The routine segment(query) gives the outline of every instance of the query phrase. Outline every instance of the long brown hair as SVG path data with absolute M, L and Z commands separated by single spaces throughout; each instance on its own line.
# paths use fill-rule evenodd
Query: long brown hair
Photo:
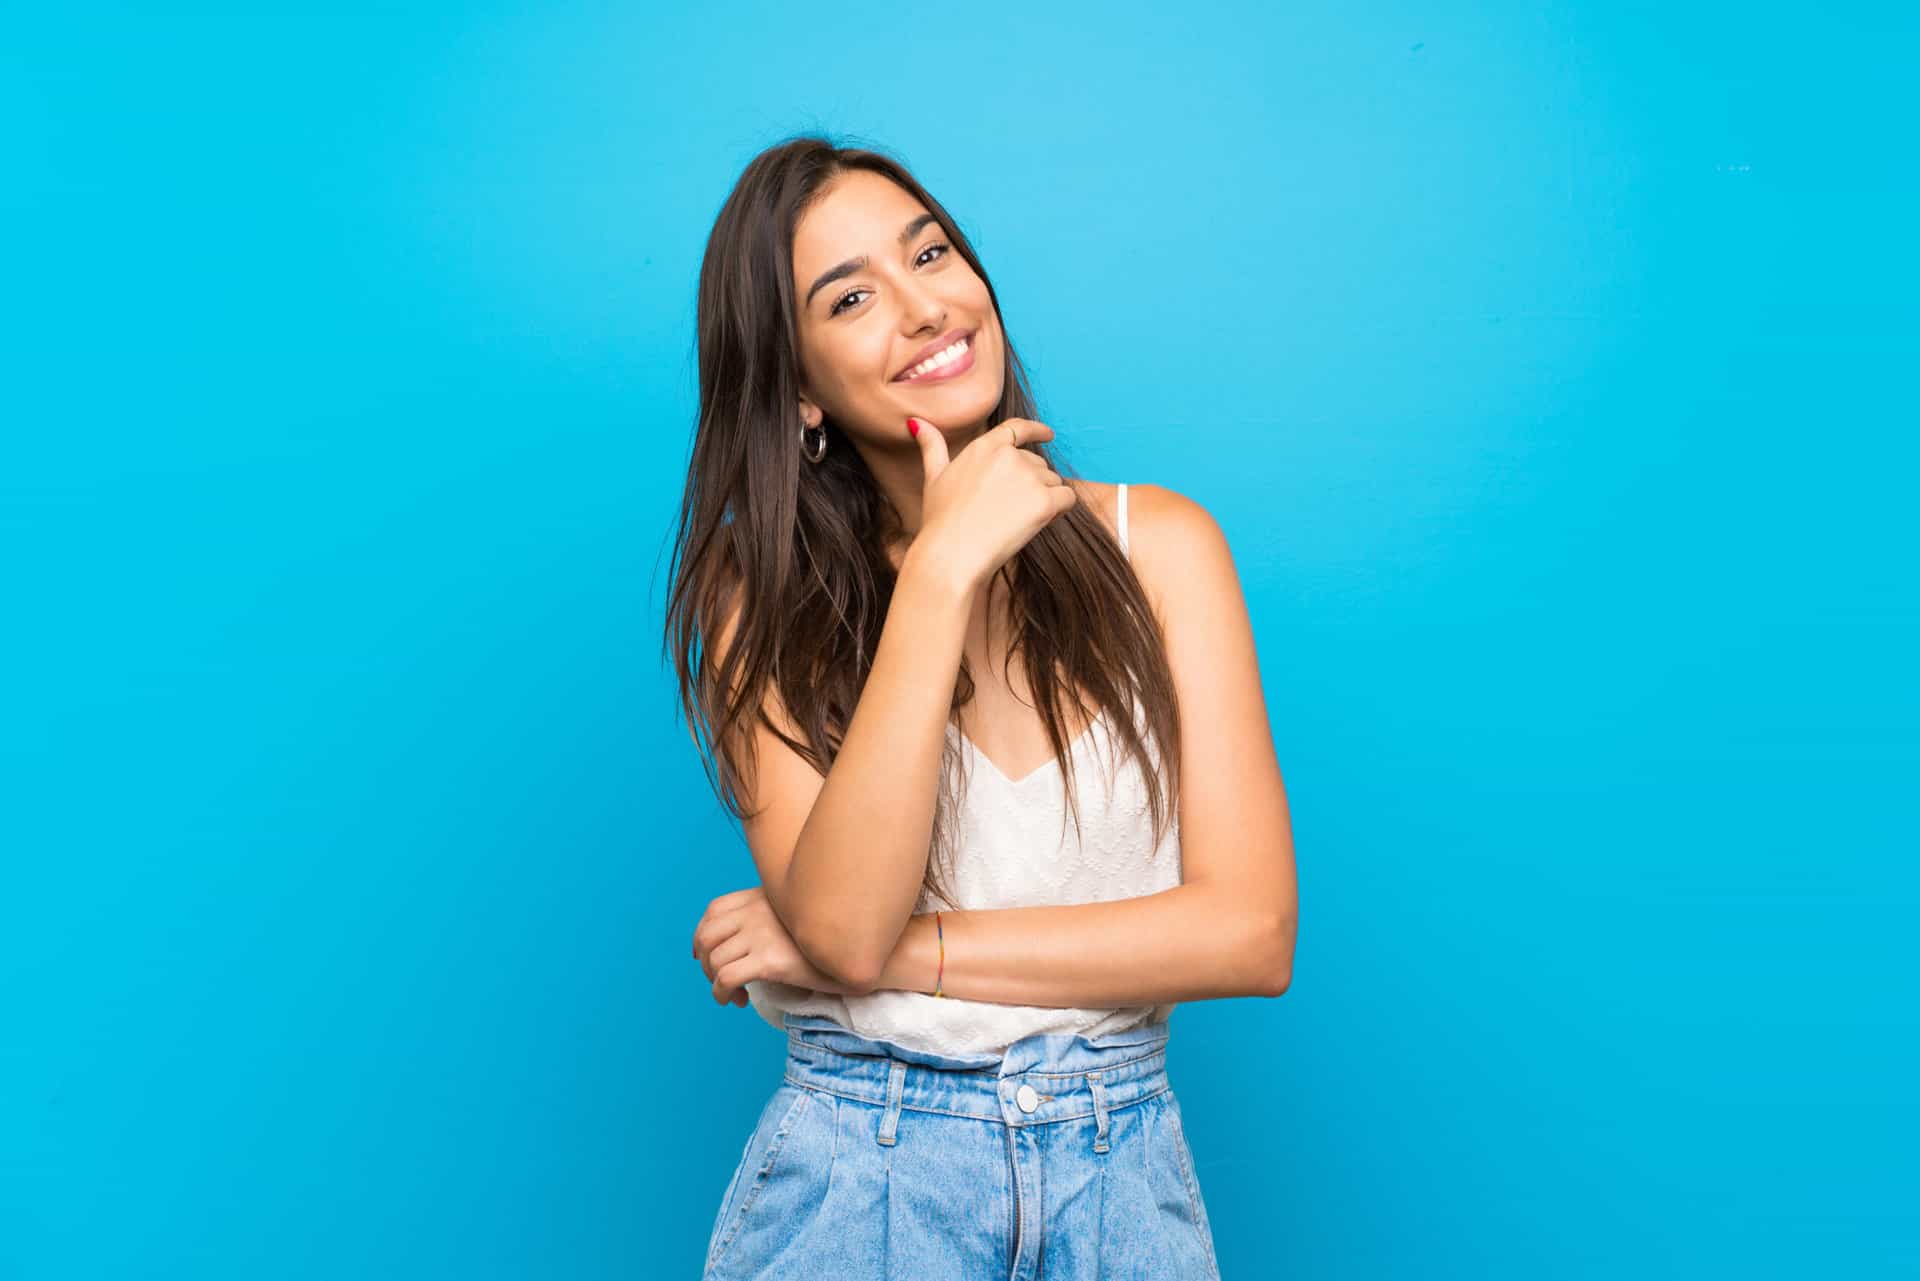
M 823 422 L 829 449 L 819 465 L 802 460 L 797 324 L 791 251 L 799 219 L 833 179 L 853 169 L 878 172 L 921 201 L 1000 306 L 986 270 L 946 209 L 894 158 L 878 150 L 838 146 L 828 138 L 802 134 L 773 145 L 750 161 L 717 215 L 701 264 L 697 306 L 699 411 L 676 531 L 665 647 L 673 652 L 682 704 L 721 803 L 744 820 L 743 780 L 752 778 L 754 730 L 763 723 L 824 775 L 837 755 L 876 652 L 898 574 L 884 549 L 900 532 L 899 521 L 864 462 L 829 415 Z M 1077 829 L 1079 813 L 1061 708 L 1080 689 L 1105 713 L 1124 750 L 1145 772 L 1156 849 L 1178 811 L 1179 716 L 1162 634 L 1136 575 L 1100 516 L 1081 501 L 1049 521 L 994 577 L 1007 580 L 1012 634 L 1006 663 L 1018 652 L 1055 755 Z M 953 864 L 953 815 L 963 794 L 954 739 L 949 735 L 924 889 L 955 909 L 939 867 Z M 1004 392 L 986 424 L 1041 417 L 1011 340 L 1005 342 Z M 789 737 L 763 710 L 769 681 L 804 739 Z M 1027 443 L 1064 479 L 1072 478 L 1054 442 Z M 721 670 L 710 647 L 735 609 L 739 613 Z M 963 657 L 954 694 L 956 711 L 974 697 L 974 680 Z M 1160 768 L 1148 757 L 1148 737 L 1160 748 Z M 1136 702 L 1144 715 L 1144 737 L 1131 712 Z

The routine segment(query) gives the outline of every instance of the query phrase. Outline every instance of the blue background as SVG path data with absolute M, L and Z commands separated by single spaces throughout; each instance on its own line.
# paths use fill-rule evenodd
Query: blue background
M 1920 1269 L 1914 981 L 1916 692 L 1911 348 L 1916 334 L 1910 9 L 1619 5 L 588 5 L 255 10 L 49 6 L 13 14 L 0 56 L 0 207 L 6 220 L 4 850 L 0 932 L 0 1277 L 693 1277 L 730 1169 L 781 1068 L 782 1040 L 750 1010 L 716 1006 L 688 945 L 708 898 L 751 883 L 751 860 L 695 761 L 660 653 L 667 542 L 694 415 L 693 286 L 712 216 L 746 160 L 790 132 L 817 128 L 896 149 L 975 237 L 1066 458 L 1083 476 L 1173 486 L 1217 515 L 1241 567 L 1295 825 L 1303 917 L 1289 994 L 1180 1007 L 1172 1059 L 1226 1277 L 1883 1277 Z

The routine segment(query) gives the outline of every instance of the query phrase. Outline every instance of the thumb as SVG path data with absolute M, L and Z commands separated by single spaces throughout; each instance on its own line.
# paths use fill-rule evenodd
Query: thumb
M 940 474 L 950 459 L 943 434 L 938 428 L 926 420 L 918 417 L 908 417 L 908 426 L 920 446 L 924 469 L 924 480 L 930 481 Z

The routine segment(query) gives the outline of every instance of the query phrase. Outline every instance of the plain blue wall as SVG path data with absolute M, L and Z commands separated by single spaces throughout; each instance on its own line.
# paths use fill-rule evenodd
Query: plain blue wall
M 1916 1268 L 1916 632 L 1911 518 L 1914 180 L 1909 16 L 1726 5 L 1242 6 L 544 5 L 282 12 L 55 9 L 13 15 L 0 56 L 6 307 L 4 873 L 0 919 L 0 1277 L 692 1277 L 739 1147 L 780 1074 L 783 1041 L 750 1011 L 715 1006 L 687 943 L 707 899 L 751 882 L 750 858 L 696 763 L 659 655 L 666 541 L 691 435 L 693 289 L 704 239 L 727 188 L 757 149 L 808 127 L 896 149 L 975 236 L 1065 455 L 1087 477 L 1167 484 L 1205 503 L 1229 533 L 1255 622 L 1273 731 L 1292 800 L 1304 916 L 1290 993 L 1179 1009 L 1172 1058 L 1227 1278 L 1885 1276 Z

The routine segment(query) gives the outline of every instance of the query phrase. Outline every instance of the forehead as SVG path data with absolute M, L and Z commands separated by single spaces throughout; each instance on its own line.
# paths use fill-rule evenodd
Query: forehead
M 854 171 L 837 178 L 799 219 L 794 234 L 793 256 L 795 281 L 811 281 L 817 274 L 848 258 L 864 254 L 878 258 L 896 246 L 901 227 L 925 209 L 919 200 L 882 175 L 866 171 Z

